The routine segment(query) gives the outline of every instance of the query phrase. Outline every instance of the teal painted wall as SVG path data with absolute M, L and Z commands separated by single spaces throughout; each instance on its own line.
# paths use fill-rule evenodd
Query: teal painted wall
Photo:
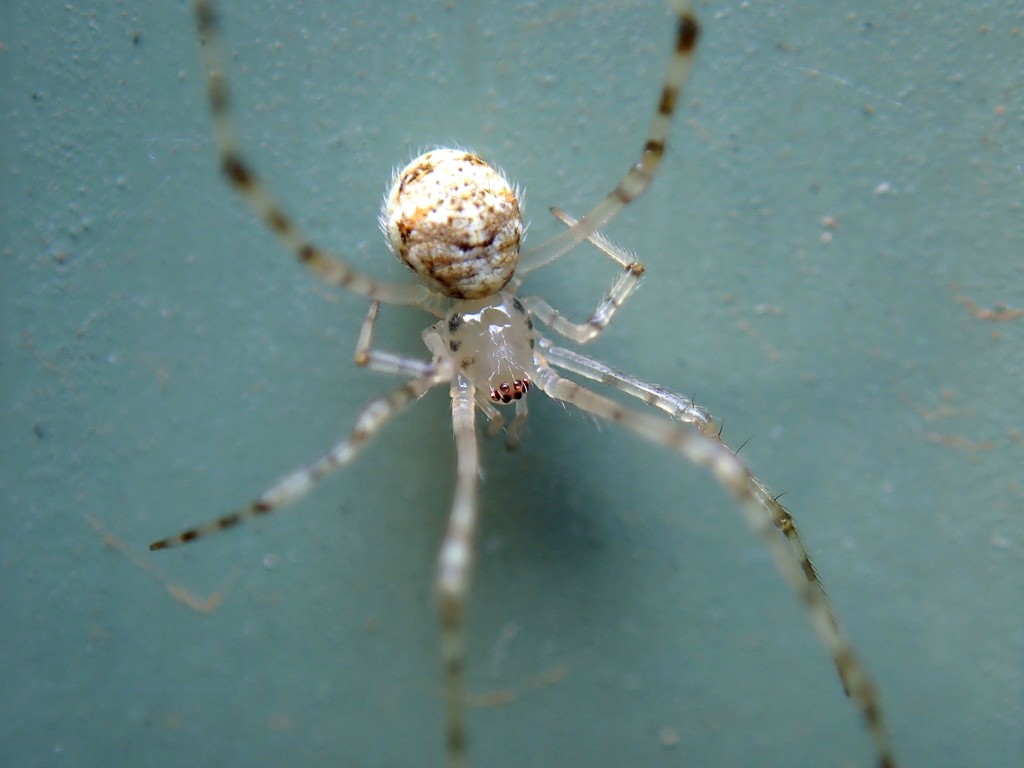
M 441 766 L 441 711 L 430 575 L 451 492 L 453 453 L 443 393 L 428 397 L 369 447 L 359 463 L 275 518 L 177 551 L 148 554 L 147 542 L 229 510 L 342 436 L 364 401 L 395 382 L 354 368 L 350 358 L 365 303 L 318 284 L 290 261 L 218 179 L 187 2 L 10 3 L 0 11 L 3 184 L 0 188 L 0 763 L 6 766 Z M 1010 3 L 700 3 L 705 32 L 662 173 L 648 194 L 608 229 L 647 262 L 649 279 L 608 333 L 588 350 L 598 358 L 696 398 L 725 422 L 725 436 L 774 491 L 785 493 L 841 618 L 879 683 L 905 766 L 1020 766 L 1024 715 L 1024 399 L 1024 318 L 990 322 L 969 309 L 1024 308 L 1024 15 Z M 726 496 L 702 473 L 534 395 L 525 443 L 515 455 L 487 445 L 481 554 L 471 609 L 471 752 L 475 766 L 869 766 L 870 744 L 800 610 Z M 232 2 L 223 5 L 244 144 L 291 212 L 320 240 L 382 278 L 401 279 L 374 222 L 391 170 L 425 146 L 472 146 L 525 187 L 532 243 L 557 230 L 547 206 L 583 213 L 634 159 L 653 106 L 672 30 L 661 2 L 479 2 L 387 4 Z M 614 271 L 584 250 L 529 278 L 526 287 L 582 318 L 610 283 Z M 393 309 L 382 316 L 381 346 L 416 353 L 423 316 Z

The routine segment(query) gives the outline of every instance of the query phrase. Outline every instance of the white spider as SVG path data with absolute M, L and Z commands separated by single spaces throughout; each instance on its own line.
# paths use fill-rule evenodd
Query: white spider
M 473 564 L 478 513 L 477 490 L 480 473 L 475 414 L 482 410 L 493 435 L 505 425 L 499 405 L 514 404 L 514 416 L 507 430 L 510 448 L 519 441 L 527 414 L 527 395 L 533 388 L 709 468 L 722 486 L 734 496 L 748 521 L 803 604 L 820 639 L 831 654 L 845 689 L 865 718 L 880 767 L 896 766 L 876 690 L 837 622 L 791 516 L 720 439 L 719 428 L 709 413 L 686 399 L 552 343 L 535 329 L 534 319 L 573 342 L 584 343 L 599 335 L 637 286 L 644 269 L 629 253 L 607 241 L 598 231 L 648 186 L 663 156 L 670 120 L 690 67 L 700 25 L 684 1 L 675 0 L 676 33 L 657 108 L 640 157 L 611 192 L 580 221 L 552 208 L 567 229 L 535 248 L 520 252 L 523 228 L 517 193 L 501 174 L 471 152 L 439 148 L 419 156 L 396 174 L 379 218 L 391 251 L 419 276 L 420 284 L 382 284 L 313 245 L 286 215 L 240 151 L 233 122 L 217 13 L 212 0 L 196 0 L 195 9 L 221 168 L 231 186 L 298 260 L 320 278 L 371 300 L 356 344 L 356 364 L 407 378 L 403 386 L 366 404 L 349 435 L 316 461 L 288 475 L 240 510 L 150 545 L 153 550 L 179 545 L 268 513 L 303 496 L 321 477 L 352 460 L 363 445 L 397 414 L 429 390 L 443 384 L 450 388 L 457 459 L 454 500 L 439 556 L 435 585 L 441 631 L 448 766 L 467 766 L 464 671 L 464 617 Z M 539 297 L 515 297 L 523 275 L 550 263 L 586 240 L 619 265 L 621 272 L 586 323 L 572 323 Z M 439 319 L 421 334 L 431 359 L 421 360 L 373 349 L 373 333 L 381 303 L 417 306 Z M 607 385 L 664 411 L 632 410 L 557 373 L 555 367 Z

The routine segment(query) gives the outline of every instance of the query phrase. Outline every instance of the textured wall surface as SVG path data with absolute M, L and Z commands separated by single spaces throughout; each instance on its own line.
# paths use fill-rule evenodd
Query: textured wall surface
M 4 766 L 441 766 L 441 713 L 431 574 L 453 482 L 453 453 L 444 393 L 430 395 L 368 448 L 359 462 L 274 518 L 179 550 L 149 554 L 147 542 L 228 511 L 344 434 L 362 403 L 396 382 L 355 369 L 350 358 L 365 303 L 318 284 L 290 260 L 218 179 L 187 2 L 16 2 L 0 9 L 3 186 L 0 190 L 0 760 Z M 1003 2 L 700 3 L 705 32 L 660 178 L 608 231 L 646 261 L 650 279 L 591 352 L 614 365 L 690 395 L 724 420 L 726 436 L 771 489 L 785 493 L 840 616 L 880 685 L 898 754 L 907 766 L 1019 766 L 1024 715 L 1024 398 L 1024 15 Z M 471 614 L 471 753 L 475 766 L 869 766 L 870 744 L 797 604 L 724 493 L 703 473 L 533 394 L 525 444 L 511 455 L 496 441 L 485 446 L 484 521 Z M 402 3 L 252 2 L 223 4 L 242 134 L 255 164 L 314 238 L 381 278 L 402 279 L 375 226 L 376 211 L 393 167 L 432 144 L 471 146 L 524 186 L 533 243 L 558 230 L 545 209 L 556 204 L 581 215 L 635 159 L 654 103 L 672 31 L 662 2 Z M 529 279 L 524 288 L 583 318 L 610 283 L 615 270 L 584 249 Z M 380 345 L 417 353 L 424 316 L 394 309 L 382 313 Z

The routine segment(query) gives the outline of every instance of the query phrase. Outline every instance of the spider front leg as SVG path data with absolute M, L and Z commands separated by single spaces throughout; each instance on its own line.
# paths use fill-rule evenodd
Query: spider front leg
M 488 420 L 487 435 L 490 438 L 496 437 L 504 427 L 505 422 L 503 416 L 498 408 L 488 400 L 477 393 L 476 400 L 477 405 Z
M 587 240 L 620 266 L 622 271 L 586 322 L 581 324 L 571 322 L 544 300 L 538 297 L 525 297 L 522 302 L 534 316 L 557 333 L 580 344 L 591 341 L 605 329 L 615 314 L 635 291 L 645 270 L 644 266 L 632 253 L 608 240 L 601 232 L 594 232 L 588 235 Z M 577 223 L 577 219 L 557 208 L 551 208 L 552 213 L 561 221 L 571 227 Z
M 528 399 L 525 397 L 514 402 L 514 416 L 510 424 L 507 435 L 506 445 L 509 450 L 513 450 L 518 447 L 528 415 Z
M 232 115 L 231 94 L 226 74 L 219 15 L 213 0 L 195 0 L 194 9 L 197 33 L 201 46 L 206 77 L 208 102 L 214 125 L 221 171 L 229 184 L 266 226 L 300 263 L 326 282 L 387 303 L 423 306 L 433 306 L 434 301 L 429 290 L 423 286 L 380 282 L 358 271 L 340 257 L 329 254 L 311 242 L 286 213 L 242 153 Z
M 524 397 L 514 403 L 514 414 L 506 433 L 506 447 L 511 451 L 518 447 L 528 414 L 528 400 Z M 479 390 L 476 397 L 476 404 L 488 419 L 487 437 L 491 438 L 496 437 L 505 426 L 505 420 L 500 410 L 486 398 L 480 395 Z
M 436 365 L 431 361 L 425 361 L 407 356 L 374 349 L 373 343 L 380 302 L 371 301 L 358 336 L 354 357 L 354 361 L 357 366 L 369 368 L 374 371 L 389 374 L 404 375 L 413 377 L 427 375 Z
M 432 368 L 429 372 L 409 380 L 402 386 L 385 395 L 373 399 L 361 411 L 348 437 L 335 445 L 324 456 L 286 476 L 261 494 L 247 506 L 202 525 L 188 529 L 176 535 L 150 543 L 149 550 L 158 550 L 178 546 L 234 526 L 256 517 L 266 516 L 281 507 L 300 499 L 324 476 L 351 461 L 368 440 L 377 434 L 391 419 L 432 388 L 450 378 L 447 370 Z
M 444 682 L 446 751 L 449 768 L 464 768 L 467 764 L 465 712 L 466 706 L 465 667 L 465 612 L 472 572 L 478 516 L 478 502 L 479 458 L 475 427 L 475 398 L 473 384 L 459 373 L 452 382 L 452 419 L 457 455 L 456 485 L 448 526 L 440 549 L 435 586 L 441 632 L 441 648 Z
M 658 408 L 676 420 L 694 425 L 703 435 L 724 445 L 719 424 L 706 409 L 696 405 L 690 399 L 617 370 L 575 351 L 553 346 L 549 340 L 541 338 L 538 344 L 550 362 L 561 368 L 613 387 Z M 755 488 L 757 498 L 770 514 L 776 527 L 789 542 L 807 580 L 819 592 L 829 611 L 833 625 L 838 626 L 836 617 L 792 515 L 767 488 L 760 480 L 751 474 L 749 479 Z M 852 692 L 849 671 L 840 658 L 836 657 L 834 663 L 847 696 Z
M 572 350 L 554 346 L 547 338 L 540 338 L 537 343 L 549 362 L 560 368 L 612 387 L 658 408 L 676 420 L 695 425 L 706 436 L 718 438 L 720 426 L 707 409 L 697 405 L 690 399 L 672 392 L 662 387 L 646 382 Z
M 653 179 L 664 156 L 671 119 L 690 70 L 701 27 L 686 0 L 675 0 L 673 4 L 676 15 L 675 39 L 672 53 L 665 71 L 660 97 L 638 162 L 633 165 L 610 193 L 581 219 L 566 230 L 524 253 L 520 264 L 519 273 L 525 274 L 552 262 L 577 246 L 606 224 L 645 190 Z
M 803 604 L 807 615 L 820 640 L 831 655 L 847 690 L 863 717 L 874 744 L 879 768 L 895 768 L 896 762 L 889 741 L 887 725 L 875 687 L 845 634 L 836 620 L 821 585 L 792 523 L 792 518 L 770 495 L 733 452 L 716 436 L 709 436 L 686 425 L 646 412 L 629 409 L 572 381 L 561 377 L 538 357 L 536 378 L 539 388 L 553 398 L 574 406 L 597 417 L 618 425 L 647 441 L 672 450 L 688 461 L 708 468 L 719 482 L 739 503 L 748 524 L 770 553 L 778 569 Z M 781 529 L 786 536 L 785 540 L 776 533 Z

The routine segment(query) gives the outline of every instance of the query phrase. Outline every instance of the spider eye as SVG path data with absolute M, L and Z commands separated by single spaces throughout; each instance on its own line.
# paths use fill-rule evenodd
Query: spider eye
M 516 192 L 501 174 L 474 154 L 459 150 L 437 149 L 419 156 L 396 175 L 380 216 L 381 226 L 395 255 L 434 288 L 453 298 L 464 299 L 484 298 L 501 290 L 513 276 L 518 259 L 523 226 Z

